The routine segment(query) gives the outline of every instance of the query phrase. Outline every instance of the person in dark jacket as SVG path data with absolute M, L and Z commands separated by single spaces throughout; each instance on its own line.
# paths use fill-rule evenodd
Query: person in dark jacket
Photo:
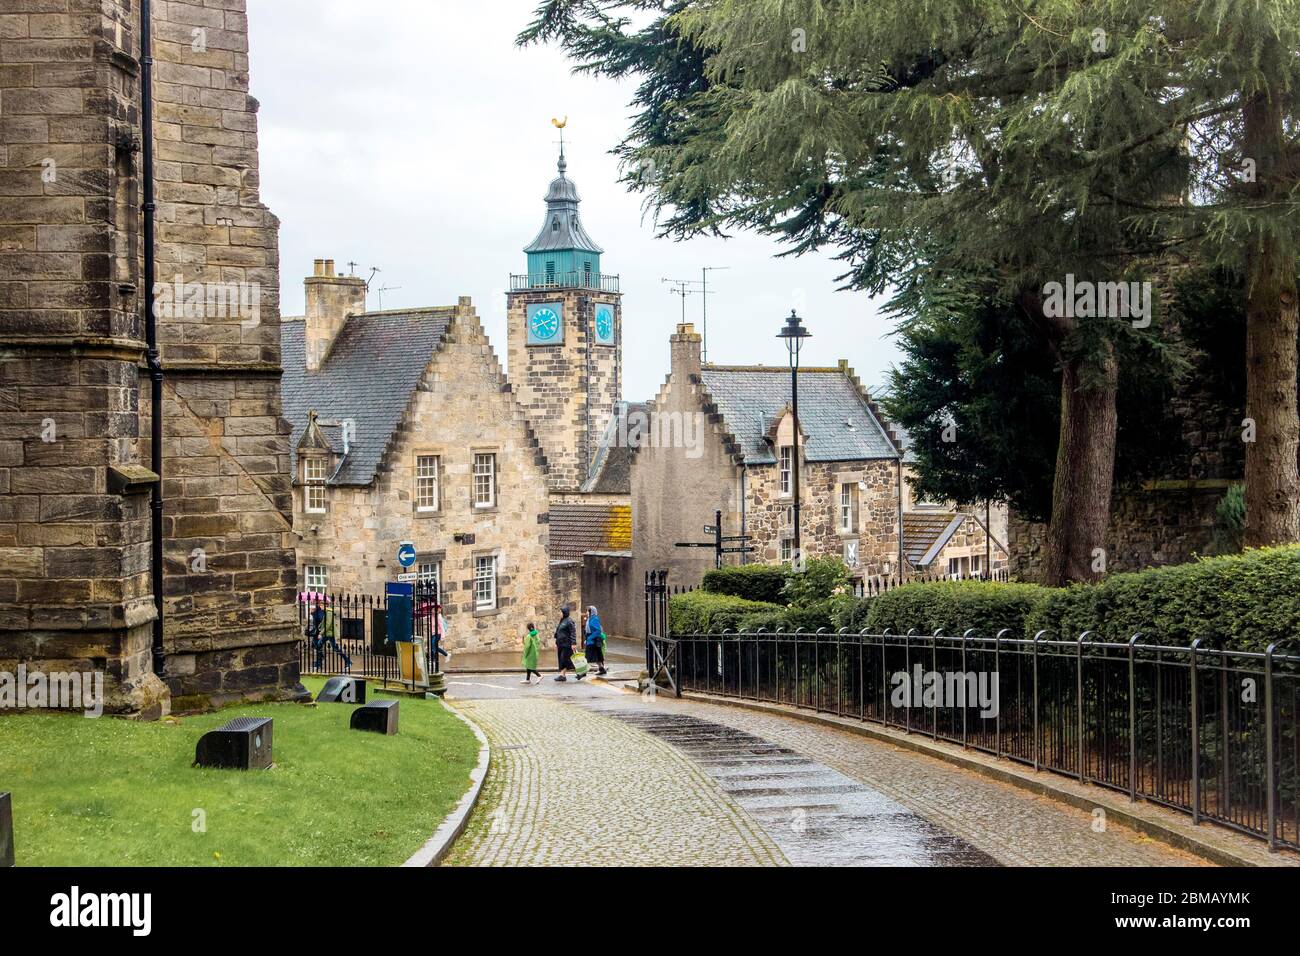
M 567 680 L 567 673 L 576 671 L 572 659 L 577 640 L 577 633 L 575 624 L 571 617 L 569 607 L 565 604 L 561 609 L 561 619 L 555 631 L 559 673 L 554 680 L 563 682 Z

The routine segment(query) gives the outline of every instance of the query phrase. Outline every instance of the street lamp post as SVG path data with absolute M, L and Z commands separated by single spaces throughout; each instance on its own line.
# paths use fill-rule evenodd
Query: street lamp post
M 803 326 L 796 313 L 793 309 L 778 337 L 784 339 L 788 352 L 791 371 L 793 443 L 792 452 L 792 477 L 794 532 L 794 561 L 796 566 L 802 562 L 801 533 L 800 441 L 800 428 L 798 408 L 798 377 L 799 357 L 803 341 L 812 336 Z

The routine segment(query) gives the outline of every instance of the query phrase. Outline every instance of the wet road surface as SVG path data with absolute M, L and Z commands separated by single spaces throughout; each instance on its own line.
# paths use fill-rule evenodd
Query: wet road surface
M 759 823 L 793 865 L 990 866 L 997 862 L 965 841 L 923 819 L 883 794 L 792 750 L 749 733 L 692 716 L 635 710 L 603 703 L 590 707 L 670 743 L 691 758 L 752 818 Z
M 555 855 L 529 844 L 547 839 L 535 808 L 545 804 L 548 766 L 558 785 L 572 785 L 575 767 L 625 777 L 619 790 L 606 793 L 601 801 L 600 826 L 588 849 L 592 862 L 645 862 L 649 849 L 634 829 L 667 826 L 666 841 L 674 844 L 672 862 L 709 862 L 689 856 L 699 852 L 698 839 L 675 839 L 671 828 L 688 826 L 686 800 L 712 808 L 717 802 L 732 806 L 747 822 L 736 831 L 734 852 L 741 857 L 769 841 L 793 865 L 997 866 L 992 857 L 878 791 L 792 749 L 752 734 L 696 716 L 672 712 L 672 704 L 627 693 L 602 683 L 546 680 L 541 686 L 522 686 L 516 678 L 487 675 L 448 676 L 448 696 L 488 723 L 501 776 L 519 777 L 527 794 L 523 800 L 500 790 L 482 805 L 453 862 L 575 862 L 587 831 L 575 826 L 557 827 Z M 675 796 L 663 797 L 660 754 L 637 746 L 648 738 L 667 745 L 701 772 L 698 779 L 682 777 L 682 805 Z M 579 740 L 540 757 L 535 744 L 521 743 L 530 725 L 540 737 L 545 724 L 566 719 L 553 706 L 579 709 L 590 716 L 579 719 L 571 710 L 567 725 Z M 631 736 L 603 731 L 599 723 L 578 727 L 591 718 L 612 720 L 636 732 Z M 623 860 L 609 843 L 613 836 L 635 850 L 635 860 Z M 640 792 L 639 773 L 655 794 Z M 628 819 L 629 829 L 619 833 L 620 816 Z M 529 836 L 521 839 L 514 829 L 527 826 Z M 527 758 L 527 771 L 509 769 Z M 762 841 L 747 832 L 747 828 L 762 832 Z M 709 848 L 710 855 L 724 853 L 724 848 Z M 609 784 L 592 779 L 591 787 Z

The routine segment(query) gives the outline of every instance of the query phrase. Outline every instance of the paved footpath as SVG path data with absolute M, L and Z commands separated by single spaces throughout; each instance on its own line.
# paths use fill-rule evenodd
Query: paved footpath
M 449 675 L 449 698 L 485 730 L 493 746 L 492 764 L 482 798 L 445 865 L 780 865 L 785 864 L 1194 866 L 1202 861 L 1117 825 L 1096 832 L 1092 815 L 928 757 L 842 731 L 779 716 L 666 697 L 644 698 L 604 684 L 546 681 L 542 687 L 523 687 L 515 677 Z

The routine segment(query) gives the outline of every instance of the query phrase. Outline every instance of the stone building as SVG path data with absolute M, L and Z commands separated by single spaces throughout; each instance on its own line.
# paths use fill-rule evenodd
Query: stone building
M 6 0 L 0 29 L 0 667 L 104 670 L 107 711 L 150 716 L 242 698 L 301 694 L 292 603 L 294 580 L 288 438 L 280 409 L 277 220 L 259 200 L 256 101 L 250 96 L 245 0 L 173 0 L 153 6 L 157 297 L 163 391 L 163 670 L 151 661 L 155 603 L 151 579 L 150 373 L 146 367 L 145 316 L 151 290 L 143 288 L 140 7 L 126 0 Z
M 716 511 L 721 511 L 725 535 L 749 534 L 747 561 L 784 562 L 793 559 L 793 461 L 800 454 L 802 548 L 806 558 L 833 556 L 843 559 L 858 576 L 897 574 L 900 560 L 900 447 L 849 366 L 800 369 L 800 435 L 794 434 L 789 369 L 777 366 L 726 366 L 701 363 L 701 338 L 690 324 L 681 324 L 671 339 L 671 374 L 648 409 L 644 430 L 631 430 L 635 449 L 630 478 L 635 555 L 631 577 L 641 581 L 646 570 L 669 568 L 672 581 L 694 585 L 715 562 L 708 548 L 677 548 L 678 543 L 705 540 L 704 526 L 713 525 Z M 728 560 L 740 564 L 739 553 Z
M 336 275 L 333 260 L 317 260 L 315 274 L 305 279 L 305 316 L 284 322 L 285 406 L 293 431 L 296 529 L 302 589 L 379 594 L 401 571 L 394 558 L 400 542 L 415 543 L 419 573 L 440 581 L 452 650 L 492 650 L 519 646 L 526 624 L 552 622 L 558 603 L 578 607 L 587 593 L 611 577 L 606 568 L 584 574 L 588 556 L 624 557 L 631 546 L 631 513 L 626 482 L 617 477 L 606 442 L 620 404 L 622 311 L 618 277 L 601 271 L 602 251 L 582 226 L 578 193 L 561 152 L 557 175 L 547 191 L 544 226 L 526 249 L 527 272 L 512 276 L 507 300 L 510 377 L 505 377 L 468 298 L 453 307 L 367 313 L 363 279 Z
M 539 442 L 505 378 L 468 297 L 451 307 L 365 312 L 365 281 L 335 274 L 333 261 L 322 259 L 306 282 L 306 316 L 282 323 L 285 412 L 293 428 L 295 490 L 294 515 L 302 586 L 308 590 L 380 595 L 402 570 L 395 555 L 403 541 L 416 545 L 416 574 L 438 582 L 453 650 L 491 650 L 518 647 L 528 622 L 550 620 L 554 603 L 547 556 L 548 518 L 547 464 Z

